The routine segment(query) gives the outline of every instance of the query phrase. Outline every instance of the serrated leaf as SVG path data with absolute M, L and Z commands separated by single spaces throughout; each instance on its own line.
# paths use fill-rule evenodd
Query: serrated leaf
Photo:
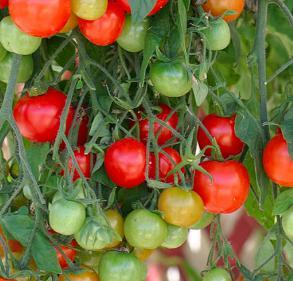
M 208 86 L 203 82 L 198 80 L 194 80 L 193 83 L 192 87 L 195 99 L 197 106 L 201 106 L 205 100 L 208 94 Z
M 293 190 L 291 189 L 287 190 L 286 190 L 279 194 L 275 202 L 273 213 L 275 215 L 280 215 L 286 211 L 292 206 L 293 206 Z

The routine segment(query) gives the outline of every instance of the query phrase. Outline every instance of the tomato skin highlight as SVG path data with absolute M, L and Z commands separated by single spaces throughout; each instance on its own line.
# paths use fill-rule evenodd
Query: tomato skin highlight
M 263 164 L 265 171 L 268 176 L 272 181 L 285 187 L 293 187 L 293 160 L 289 154 L 288 145 L 286 141 L 282 135 L 278 134 L 269 141 L 264 150 L 263 159 Z
M 76 256 L 76 251 L 72 248 L 67 247 L 63 245 L 60 246 L 61 249 L 68 258 L 70 260 L 73 262 Z M 57 257 L 59 263 L 62 269 L 67 268 L 69 266 L 66 260 L 57 248 L 54 249 L 56 249 Z M 73 244 L 72 246 L 74 246 Z
M 111 180 L 116 184 L 121 187 L 128 188 L 132 188 L 144 182 L 145 178 L 146 160 L 146 148 L 144 144 L 132 138 L 124 138 L 124 139 L 117 141 L 110 146 L 107 150 L 105 154 L 105 168 L 108 175 Z
M 49 37 L 56 34 L 64 27 L 68 20 L 71 14 L 71 7 L 70 0 L 9 0 L 9 12 L 13 20 L 18 27 L 24 32 L 33 36 L 42 37 Z
M 33 142 L 54 142 L 60 125 L 60 119 L 66 100 L 66 95 L 58 90 L 51 88 L 44 94 L 39 96 L 31 97 L 27 94 L 18 101 L 14 108 L 13 114 L 22 136 Z M 66 134 L 67 134 L 71 125 L 74 115 L 74 111 L 72 107 L 70 107 L 66 123 Z
M 232 15 L 227 15 L 222 18 L 227 22 L 230 22 L 235 20 L 240 17 L 245 5 L 245 0 L 220 0 L 222 1 L 216 0 L 207 0 L 205 4 L 203 4 L 203 8 L 207 13 L 211 13 L 212 15 L 216 17 L 221 16 L 227 11 L 233 11 L 236 13 Z
M 179 164 L 182 160 L 179 153 L 174 149 L 169 147 L 162 150 L 170 157 L 168 157 L 164 154 L 161 151 L 158 155 L 159 159 L 159 173 L 158 178 L 159 176 L 160 181 L 172 184 L 173 183 L 174 184 L 175 179 L 175 175 L 177 175 L 178 180 L 179 184 L 181 181 L 181 177 L 179 171 L 178 173 L 167 176 L 169 172 L 175 168 L 175 166 Z M 149 167 L 149 177 L 152 179 L 156 179 L 156 158 L 154 153 L 151 153 L 149 159 L 150 160 Z M 181 168 L 181 172 L 184 174 L 185 170 L 184 168 Z
M 244 143 L 236 136 L 235 131 L 235 120 L 236 116 L 228 117 L 221 117 L 214 114 L 209 114 L 211 115 L 206 116 L 202 122 L 209 132 L 215 139 L 221 151 L 223 157 L 226 158 L 230 156 L 235 156 L 242 152 L 244 147 Z M 211 146 L 212 144 L 203 129 L 199 128 L 197 135 L 197 138 L 200 148 L 203 149 L 207 146 Z M 208 149 L 204 152 L 206 156 L 211 156 L 212 149 Z
M 227 162 L 209 161 L 203 162 L 199 165 L 208 172 L 212 176 L 213 180 L 212 180 L 206 175 L 199 171 L 195 171 L 194 176 L 194 191 L 198 193 L 201 197 L 203 199 L 206 211 L 212 213 L 221 214 L 232 213 L 241 207 L 245 202 L 249 193 L 250 183 L 248 172 L 242 164 L 236 161 L 232 160 Z
M 90 21 L 82 19 L 78 19 L 78 24 L 81 32 L 88 40 L 94 44 L 101 46 L 106 46 L 111 44 L 115 42 L 121 33 L 122 32 L 125 20 L 125 14 L 122 8 L 119 5 L 118 6 L 114 0 L 109 1 L 107 10 L 105 14 L 101 17 L 94 21 Z

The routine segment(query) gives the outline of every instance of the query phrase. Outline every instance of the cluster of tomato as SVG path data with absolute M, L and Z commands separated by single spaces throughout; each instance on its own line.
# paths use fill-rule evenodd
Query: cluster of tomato
M 158 213 L 141 208 L 130 212 L 124 220 L 118 210 L 96 211 L 94 215 L 87 212 L 86 205 L 78 200 L 74 201 L 65 199 L 59 191 L 55 194 L 49 208 L 49 224 L 54 233 L 75 237 L 71 246 L 60 247 L 69 260 L 74 261 L 76 255 L 75 246 L 90 251 L 104 251 L 102 256 L 89 253 L 83 263 L 97 269 L 99 277 L 87 269 L 81 273 L 64 275 L 59 279 L 114 281 L 118 280 L 141 281 L 145 279 L 146 269 L 141 261 L 157 247 L 175 248 L 180 246 L 186 241 L 189 228 L 206 227 L 213 218 L 213 214 L 225 214 L 233 212 L 242 207 L 248 197 L 250 184 L 249 175 L 243 164 L 231 159 L 242 152 L 245 145 L 235 134 L 235 116 L 223 117 L 212 114 L 205 117 L 197 134 L 197 139 L 200 149 L 204 151 L 205 158 L 194 173 L 193 191 L 177 187 L 183 180 L 185 172 L 179 152 L 172 147 L 166 146 L 170 140 L 175 138 L 174 133 L 178 128 L 178 113 L 164 104 L 160 104 L 160 111 L 156 116 L 157 121 L 150 125 L 150 121 L 144 112 L 137 112 L 137 121 L 129 123 L 129 127 L 138 126 L 139 130 L 140 140 L 126 137 L 111 144 L 105 151 L 104 164 L 107 175 L 118 187 L 128 189 L 136 187 L 148 180 L 157 180 L 175 186 L 163 190 L 159 196 L 157 207 Z M 138 52 L 143 50 L 149 18 L 139 23 L 134 23 L 131 19 L 131 9 L 127 0 L 98 0 L 94 1 L 68 0 L 40 1 L 22 0 L 9 0 L 9 16 L 1 20 L 0 27 L 0 80 L 8 83 L 12 60 L 12 53 L 23 55 L 17 82 L 24 82 L 29 79 L 33 71 L 32 53 L 38 49 L 41 43 L 41 38 L 49 37 L 61 32 L 69 32 L 78 25 L 81 33 L 92 43 L 101 46 L 117 43 L 128 52 Z M 14 108 L 13 114 L 18 127 L 23 137 L 32 142 L 41 143 L 47 142 L 54 143 L 60 126 L 60 120 L 66 101 L 66 95 L 58 90 L 50 88 L 44 94 L 37 96 L 25 95 L 18 100 Z M 204 10 L 217 17 L 230 10 L 236 11 L 213 20 L 208 28 L 203 31 L 207 49 L 212 50 L 222 50 L 228 46 L 231 36 L 227 21 L 235 20 L 244 8 L 244 1 L 231 1 L 230 5 L 223 1 L 223 7 L 215 0 L 209 0 L 203 6 Z M 192 87 L 192 80 L 185 66 L 180 62 L 156 62 L 151 66 L 150 78 L 157 91 L 166 97 L 179 97 L 188 93 Z M 282 134 L 278 134 L 268 144 L 264 152 L 264 167 L 269 177 L 275 182 L 283 186 L 293 187 L 293 161 L 288 152 L 288 146 Z M 65 132 L 67 136 L 74 123 L 78 123 L 77 146 L 73 151 L 79 170 L 70 156 L 67 164 L 74 182 L 81 177 L 90 178 L 93 164 L 101 156 L 87 153 L 84 146 L 88 138 L 89 116 L 81 116 L 79 122 L 74 122 L 75 110 L 72 106 L 68 109 Z M 218 268 L 210 271 L 204 276 L 204 280 L 231 280 L 230 274 L 222 269 Z M 147 146 L 151 126 L 158 145 L 165 147 L 159 153 L 147 152 Z M 149 15 L 153 15 L 166 5 L 169 0 L 158 0 Z M 59 262 L 62 268 L 68 267 L 68 262 L 57 249 Z M 114 251 L 120 248 L 124 239 L 132 253 L 125 251 Z M 85 193 L 82 188 L 75 199 L 85 199 Z M 67 146 L 62 142 L 61 149 Z M 217 143 L 216 149 L 211 147 Z

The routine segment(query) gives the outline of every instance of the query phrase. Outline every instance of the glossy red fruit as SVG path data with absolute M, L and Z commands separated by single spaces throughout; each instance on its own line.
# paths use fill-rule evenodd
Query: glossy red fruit
M 157 1 L 154 7 L 148 15 L 150 16 L 155 14 L 167 4 L 169 0 L 157 0 Z M 120 2 L 126 12 L 129 13 L 131 12 L 131 7 L 129 3 L 129 0 L 121 0 L 117 1 Z
M 224 162 L 210 161 L 203 162 L 199 165 L 208 172 L 212 177 L 212 179 L 207 175 L 197 170 L 194 175 L 194 191 L 198 193 L 201 197 L 203 199 L 206 211 L 213 213 L 230 213 L 235 211 L 241 207 L 245 202 L 249 193 L 250 183 L 249 176 L 247 170 L 241 163 L 232 160 Z
M 80 30 L 85 37 L 94 44 L 101 46 L 106 46 L 114 43 L 121 33 L 122 32 L 125 20 L 125 14 L 121 6 L 116 3 L 116 1 L 111 0 L 113 1 L 109 1 L 106 13 L 101 17 L 96 20 L 92 21 L 85 20 L 81 19 L 78 19 L 78 23 Z
M 3 9 L 8 6 L 8 0 L 0 0 L 0 9 Z
M 62 250 L 69 260 L 73 262 L 76 256 L 76 250 L 70 247 L 67 247 L 62 245 L 61 247 L 60 245 L 61 250 Z M 69 266 L 64 256 L 56 248 L 57 256 L 58 261 L 62 269 L 67 268 Z M 74 247 L 75 245 L 73 242 L 71 246 Z
M 242 152 L 244 147 L 244 143 L 236 136 L 235 131 L 235 120 L 236 116 L 234 115 L 231 117 L 224 117 L 218 116 L 214 114 L 209 114 L 211 115 L 206 116 L 202 122 L 207 129 L 211 135 L 217 142 L 224 158 L 237 155 Z M 200 148 L 203 149 L 207 146 L 212 145 L 209 139 L 204 131 L 200 127 L 197 134 L 197 138 Z M 211 156 L 211 149 L 207 149 L 205 153 L 207 156 Z
M 60 125 L 60 118 L 66 102 L 66 95 L 58 90 L 51 88 L 50 87 L 45 94 L 31 97 L 27 94 L 18 101 L 14 108 L 13 114 L 22 136 L 33 142 L 54 142 Z M 72 123 L 74 113 L 74 109 L 70 106 L 66 124 L 66 134 L 67 134 Z
M 110 146 L 107 150 L 105 154 L 105 165 L 106 171 L 110 179 L 120 187 L 128 188 L 132 188 L 144 182 L 145 178 L 146 162 L 146 148 L 144 144 L 132 138 L 124 138 L 124 139 L 117 141 Z
M 166 105 L 161 103 L 160 108 L 161 108 L 161 112 L 155 116 L 157 117 L 157 118 L 163 121 L 168 125 L 174 129 L 176 129 L 176 128 L 178 124 L 178 115 L 175 111 L 171 116 L 172 109 Z M 165 143 L 173 137 L 173 135 L 172 131 L 158 123 L 159 122 L 154 122 L 154 126 L 153 126 L 155 138 L 159 133 L 158 140 L 158 144 L 161 145 L 165 144 Z M 142 141 L 146 143 L 148 138 L 149 128 L 150 124 L 148 119 L 143 119 L 139 121 L 140 137 Z
M 9 11 L 10 15 L 17 26 L 24 32 L 33 36 L 40 37 L 49 37 L 58 33 L 64 27 L 68 20 L 71 14 L 71 7 L 70 0 L 9 0 Z
M 175 166 L 179 164 L 182 160 L 179 153 L 174 149 L 172 148 L 166 148 L 162 150 L 168 155 L 166 155 L 161 152 L 158 154 L 159 160 L 159 179 L 164 182 L 172 184 L 173 182 L 174 184 L 174 174 L 168 176 L 168 173 L 175 168 Z M 152 179 L 156 179 L 156 158 L 154 153 L 150 153 L 149 172 L 149 177 Z M 176 173 L 178 180 L 179 184 L 181 181 L 181 177 L 179 173 Z M 181 169 L 182 173 L 186 172 L 184 168 Z
M 264 150 L 263 158 L 263 162 L 264 168 L 268 176 L 272 181 L 285 187 L 293 187 L 293 160 L 289 153 L 288 145 L 282 134 L 278 134 L 270 140 L 266 146 Z

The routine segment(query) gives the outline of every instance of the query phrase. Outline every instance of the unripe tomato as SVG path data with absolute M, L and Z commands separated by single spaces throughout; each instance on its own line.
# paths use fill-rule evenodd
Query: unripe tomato
M 169 126 L 176 130 L 177 127 L 179 118 L 177 113 L 175 111 L 171 116 L 172 109 L 166 105 L 164 104 L 160 104 L 161 112 L 156 115 L 157 118 L 163 121 Z M 159 146 L 164 144 L 173 137 L 173 135 L 172 131 L 158 123 L 159 122 L 154 122 L 153 126 L 154 136 L 157 137 L 158 142 Z M 143 142 L 146 143 L 148 138 L 149 132 L 149 126 L 150 128 L 149 120 L 147 118 L 139 120 L 139 123 L 140 137 Z
M 203 124 L 209 132 L 211 136 L 215 139 L 221 151 L 223 157 L 226 158 L 230 156 L 235 156 L 242 152 L 244 147 L 244 143 L 236 136 L 235 131 L 235 114 L 231 117 L 221 117 L 214 114 L 209 114 L 211 115 L 206 116 L 202 122 Z M 197 135 L 197 138 L 200 148 L 203 149 L 208 146 L 212 145 L 208 137 L 202 128 L 199 128 Z M 205 155 L 210 156 L 212 151 L 210 148 L 205 151 Z
M 138 209 L 133 211 L 127 216 L 125 221 L 124 228 L 125 236 L 129 244 L 134 247 L 142 249 L 155 249 L 159 247 L 165 240 L 167 238 L 168 232 L 167 224 L 162 220 L 160 216 L 149 211 L 145 209 Z
M 169 0 L 157 0 L 157 1 L 150 13 L 148 14 L 149 16 L 153 15 L 159 11 L 161 9 L 167 4 Z M 131 7 L 129 3 L 129 0 L 121 0 L 117 1 L 120 2 L 123 7 L 124 8 L 126 12 L 130 13 L 131 11 Z
M 3 46 L 7 51 L 15 53 L 22 55 L 29 55 L 33 53 L 38 49 L 41 44 L 41 38 L 31 36 L 21 31 L 14 23 L 11 18 L 10 16 L 3 18 L 0 23 L 0 40 Z
M 60 33 L 66 33 L 72 30 L 78 25 L 78 21 L 77 16 L 73 13 L 71 13 L 70 17 L 65 25 L 60 31 Z
M 201 32 L 204 34 L 204 38 L 206 41 L 206 48 L 213 51 L 217 51 L 225 49 L 230 43 L 231 39 L 231 33 L 229 27 L 229 26 L 222 18 L 218 18 L 218 19 L 211 21 L 210 20 L 210 25 L 205 29 Z
M 80 203 L 63 199 L 61 199 L 51 204 L 49 212 L 49 222 L 52 229 L 56 232 L 65 235 L 72 235 L 78 232 L 82 226 L 85 220 L 86 216 L 86 211 L 84 206 Z
M 222 16 L 225 12 L 231 11 L 235 12 L 233 13 L 235 14 L 227 15 L 223 17 L 226 22 L 229 22 L 234 20 L 238 18 L 241 14 L 244 8 L 245 4 L 245 0 L 220 0 L 222 1 L 214 0 L 207 0 L 205 4 L 203 4 L 203 8 L 207 13 L 211 13 L 214 17 Z
M 179 153 L 174 149 L 169 147 L 162 150 L 168 155 L 166 155 L 161 152 L 158 154 L 159 162 L 158 175 L 160 180 L 167 183 L 174 184 L 175 179 L 175 175 L 177 176 L 179 184 L 181 181 L 181 177 L 178 171 L 177 173 L 170 175 L 167 174 L 174 169 L 176 165 L 180 164 L 182 160 Z M 149 159 L 150 163 L 149 164 L 149 177 L 152 179 L 156 179 L 156 158 L 154 153 L 151 153 Z M 184 174 L 185 170 L 184 168 L 181 168 L 181 172 Z
M 154 250 L 152 249 L 145 249 L 135 248 L 133 252 L 133 253 L 138 259 L 142 261 L 146 261 L 154 252 Z
M 204 212 L 201 218 L 196 224 L 192 225 L 191 229 L 203 229 L 205 228 L 212 223 L 212 222 L 215 217 L 215 215 L 207 212 Z
M 225 270 L 221 268 L 215 268 L 206 273 L 203 278 L 203 281 L 232 281 L 231 275 Z
M 0 0 L 0 9 L 3 9 L 8 6 L 8 0 Z
M 68 20 L 70 16 L 71 12 L 71 7 L 70 0 L 9 0 L 9 12 L 13 20 L 18 27 L 24 32 L 33 36 L 42 37 L 49 37 L 58 33 L 64 27 Z
M 108 0 L 86 0 L 88 1 L 80 0 L 72 0 L 71 2 L 72 8 L 72 10 L 79 18 L 87 20 L 95 20 L 101 17 L 105 14 L 107 8 L 108 2 Z
M 23 83 L 27 81 L 31 76 L 33 72 L 33 60 L 31 55 L 27 55 L 29 56 L 22 56 L 18 74 L 17 79 L 17 83 Z M 0 61 L 0 81 L 5 82 L 3 83 L 8 83 L 9 80 L 12 67 L 13 59 L 13 54 L 11 53 L 7 53 L 5 57 Z
M 177 61 L 173 62 L 157 62 L 151 65 L 150 75 L 151 81 L 157 91 L 161 94 L 168 97 L 180 97 L 185 95 L 191 90 L 192 86 L 191 76 L 188 72 L 186 68 L 182 63 Z
M 73 248 L 61 245 L 60 247 L 63 252 L 67 257 L 67 258 L 73 262 L 76 256 L 76 252 Z M 61 253 L 56 247 L 57 258 L 59 263 L 62 269 L 63 268 L 67 268 L 69 266 L 66 260 Z M 74 245 L 72 244 L 71 246 L 73 247 Z
M 168 224 L 168 235 L 167 237 L 161 246 L 170 249 L 174 249 L 179 247 L 183 245 L 187 239 L 188 233 L 188 229 Z
M 200 220 L 204 210 L 204 206 L 202 200 L 198 194 L 192 191 L 183 190 L 182 188 L 175 187 L 164 190 L 159 197 L 158 206 L 159 211 L 162 212 L 163 217 L 165 221 L 176 226 L 184 227 L 188 228 Z
M 124 220 L 120 213 L 116 210 L 110 209 L 105 212 L 105 214 L 111 226 L 121 238 L 122 240 L 124 237 Z M 106 248 L 113 248 L 117 246 L 122 242 L 120 241 L 115 241 L 106 246 L 108 247 Z
M 90 21 L 82 19 L 78 19 L 78 23 L 81 33 L 90 41 L 94 44 L 101 46 L 106 46 L 111 44 L 115 42 L 121 33 L 122 32 L 125 20 L 125 15 L 122 9 L 117 3 L 112 0 L 110 0 L 108 6 L 106 13 L 101 17 L 93 21 Z
M 0 44 L 0 61 L 2 61 L 6 55 L 7 53 L 6 49 L 3 47 L 1 43 Z
M 124 138 L 124 139 L 117 141 L 110 146 L 107 150 L 105 154 L 105 168 L 108 175 L 111 180 L 116 184 L 121 187 L 128 188 L 132 188 L 144 182 L 145 178 L 146 162 L 146 148 L 144 144 L 132 138 Z
M 99 281 L 99 279 L 97 275 L 94 271 L 88 270 L 77 273 L 73 273 L 62 275 L 59 276 L 59 281 Z
M 223 162 L 213 161 L 209 161 L 203 162 L 199 165 L 211 175 L 212 179 L 207 175 L 197 170 L 194 175 L 194 191 L 198 193 L 201 197 L 203 199 L 206 211 L 213 213 L 231 213 L 242 207 L 246 200 L 249 193 L 250 183 L 248 172 L 242 164 L 234 160 Z
M 291 241 L 292 239 L 293 241 L 293 207 L 290 208 L 290 209 L 285 212 L 282 216 L 282 223 L 283 229 L 285 233 Z
M 99 266 L 99 276 L 101 281 L 141 281 L 145 280 L 146 276 L 146 268 L 144 264 L 138 259 L 134 255 L 126 253 L 110 251 L 105 253 L 102 257 Z
M 102 254 L 102 252 L 88 251 L 80 251 L 78 254 L 78 261 L 82 264 L 89 268 L 95 270 L 93 271 L 98 272 L 98 268 L 99 264 Z
M 289 153 L 288 146 L 287 142 L 281 134 L 278 134 L 269 141 L 264 150 L 263 159 L 263 163 L 265 171 L 268 176 L 272 181 L 285 187 L 293 187 L 293 160 Z
M 44 142 L 54 142 L 60 126 L 60 118 L 65 105 L 66 99 L 65 94 L 53 88 L 49 88 L 45 94 L 38 96 L 31 97 L 27 94 L 20 99 L 15 106 L 13 114 L 21 134 L 30 141 L 43 143 Z M 66 123 L 66 134 L 67 134 L 71 125 L 74 115 L 74 111 L 72 107 L 70 107 Z
M 123 29 L 123 30 L 117 41 L 120 47 L 129 52 L 139 52 L 143 50 L 145 45 L 145 39 L 149 25 L 149 23 L 148 19 L 144 19 L 143 21 L 139 22 L 136 23 L 132 22 L 131 16 L 127 16 L 126 19 Z

